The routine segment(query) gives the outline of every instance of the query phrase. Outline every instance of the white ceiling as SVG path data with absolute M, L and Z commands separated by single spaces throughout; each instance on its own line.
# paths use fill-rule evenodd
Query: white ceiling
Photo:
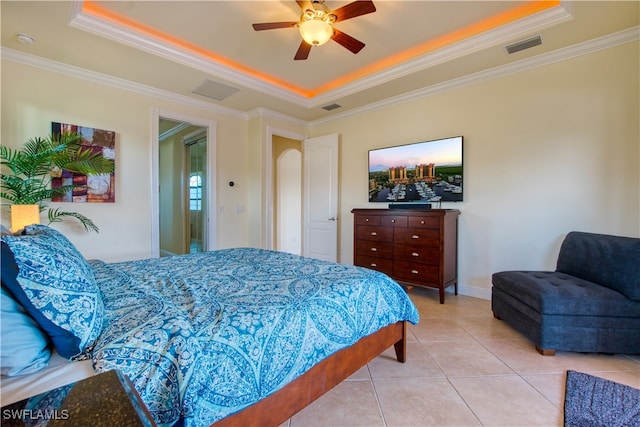
M 312 121 L 382 101 L 545 54 L 624 30 L 637 29 L 640 14 L 639 1 L 605 2 L 552 2 L 552 6 L 534 13 L 523 9 L 537 7 L 538 3 L 521 1 L 374 1 L 376 12 L 337 23 L 336 28 L 364 42 L 365 48 L 355 55 L 333 41 L 312 49 L 307 61 L 294 61 L 293 57 L 300 43 L 298 29 L 292 28 L 255 32 L 251 23 L 299 20 L 300 8 L 294 0 L 274 1 L 100 1 L 93 2 L 21 1 L 1 1 L 3 56 L 19 57 L 32 55 L 204 102 L 247 113 L 260 108 L 276 111 L 301 120 Z M 193 93 L 194 89 L 207 80 L 240 89 L 221 101 Z M 504 46 L 540 34 L 544 44 L 512 55 L 506 53 Z M 17 33 L 29 34 L 36 41 L 29 45 L 18 42 Z M 350 1 L 326 1 L 331 10 L 346 5 Z M 334 103 L 341 107 L 328 113 L 320 107 Z

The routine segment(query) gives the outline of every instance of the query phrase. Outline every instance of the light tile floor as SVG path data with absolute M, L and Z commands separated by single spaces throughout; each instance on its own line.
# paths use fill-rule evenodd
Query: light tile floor
M 640 356 L 585 354 L 558 351 L 555 356 L 541 356 L 530 342 L 503 322 L 493 318 L 488 300 L 447 293 L 445 304 L 439 304 L 437 290 L 415 288 L 410 295 L 421 315 L 420 324 L 409 326 L 408 359 L 404 365 L 396 361 L 393 350 L 389 349 L 355 374 L 286 422 L 282 427 L 403 426 L 563 426 L 564 389 L 567 369 L 579 371 L 640 388 Z

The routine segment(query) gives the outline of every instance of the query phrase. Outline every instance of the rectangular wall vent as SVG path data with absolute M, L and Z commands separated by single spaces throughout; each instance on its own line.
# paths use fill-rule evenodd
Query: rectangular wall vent
M 322 107 L 323 110 L 329 111 L 337 109 L 337 108 L 341 108 L 341 105 L 337 104 L 338 103 L 334 103 Z
M 210 80 L 206 79 L 202 84 L 192 91 L 193 93 L 221 101 L 225 99 L 240 90 L 234 87 Z
M 538 35 L 506 46 L 505 47 L 508 54 L 513 54 L 517 52 L 531 48 L 542 44 L 541 36 Z

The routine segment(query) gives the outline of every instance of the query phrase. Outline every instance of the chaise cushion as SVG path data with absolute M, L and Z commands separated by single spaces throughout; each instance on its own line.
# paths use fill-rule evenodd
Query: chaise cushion
M 531 307 L 537 312 L 547 315 L 596 316 L 623 317 L 640 318 L 640 304 L 628 299 L 624 295 L 609 288 L 559 272 L 529 271 L 503 271 L 492 275 L 493 286 Z
M 617 291 L 629 298 L 635 300 L 640 300 L 640 239 L 635 238 L 579 232 L 570 232 L 563 241 L 558 258 L 556 271 L 595 283 Z

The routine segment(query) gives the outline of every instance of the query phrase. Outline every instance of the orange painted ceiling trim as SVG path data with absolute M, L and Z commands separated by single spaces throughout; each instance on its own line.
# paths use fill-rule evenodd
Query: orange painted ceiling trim
M 551 1 L 530 1 L 455 31 L 427 41 L 421 44 L 393 55 L 329 82 L 308 92 L 313 96 L 332 90 L 359 79 L 399 64 L 464 40 L 534 14 L 554 7 L 560 4 L 560 0 Z
M 129 29 L 197 55 L 234 70 L 262 81 L 284 89 L 306 98 L 311 98 L 357 80 L 416 58 L 428 53 L 478 35 L 554 7 L 560 5 L 560 0 L 542 1 L 529 1 L 460 29 L 435 38 L 413 47 L 390 56 L 312 89 L 306 89 L 247 66 L 166 33 L 113 12 L 101 7 L 91 0 L 84 0 L 82 7 L 82 12 Z
M 280 79 L 274 77 L 217 54 L 201 47 L 128 18 L 108 10 L 98 5 L 94 2 L 90 0 L 84 0 L 82 7 L 82 12 L 129 29 L 140 34 L 146 35 L 156 40 L 161 41 L 189 52 L 205 58 L 234 70 L 263 81 L 280 87 L 303 96 L 308 97 L 306 90 Z

